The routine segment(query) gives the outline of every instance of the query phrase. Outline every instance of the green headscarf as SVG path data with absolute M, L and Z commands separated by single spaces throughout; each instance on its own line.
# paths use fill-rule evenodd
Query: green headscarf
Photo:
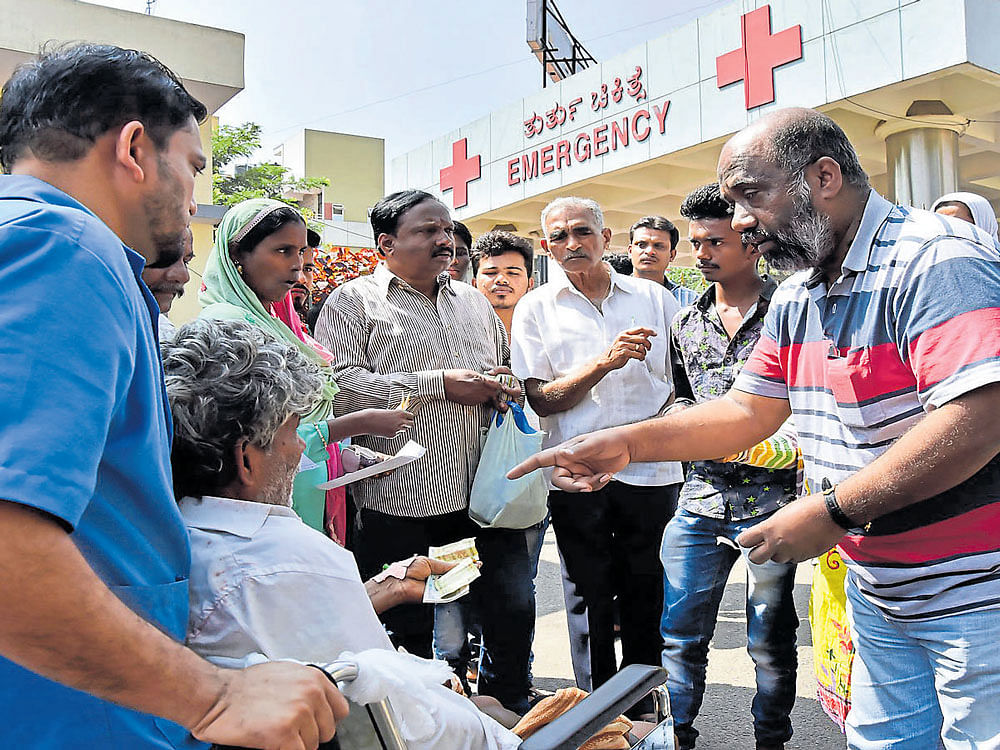
M 210 319 L 241 320 L 263 329 L 278 339 L 294 345 L 311 361 L 321 366 L 329 373 L 329 364 L 312 346 L 297 337 L 287 325 L 268 311 L 252 289 L 245 283 L 229 253 L 230 241 L 247 226 L 260 220 L 267 214 L 279 208 L 295 208 L 282 202 L 270 199 L 249 199 L 233 206 L 227 211 L 215 233 L 215 240 L 206 265 L 203 277 L 204 288 L 199 292 L 199 301 L 203 308 L 199 317 Z M 332 400 L 338 389 L 331 375 L 324 390 L 323 401 L 314 413 L 318 417 L 331 412 Z

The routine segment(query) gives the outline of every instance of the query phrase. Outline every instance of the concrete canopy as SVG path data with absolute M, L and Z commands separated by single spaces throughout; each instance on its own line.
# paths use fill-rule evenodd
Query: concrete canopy
M 539 213 L 548 201 L 561 195 L 580 195 L 600 201 L 617 250 L 628 245 L 628 227 L 641 216 L 658 213 L 676 221 L 683 239 L 688 228 L 677 212 L 682 198 L 693 188 L 714 180 L 718 155 L 728 136 L 777 106 L 812 106 L 828 114 L 842 126 L 855 145 L 875 188 L 887 195 L 886 135 L 892 128 L 945 127 L 959 131 L 959 189 L 980 193 L 997 204 L 1000 198 L 1000 51 L 994 41 L 1000 33 L 1000 3 L 983 0 L 881 0 L 863 3 L 814 0 L 740 0 L 599 66 L 562 81 L 556 92 L 549 88 L 432 142 L 393 161 L 391 188 L 419 187 L 440 195 L 450 207 L 453 195 L 441 189 L 437 170 L 453 162 L 444 147 L 461 137 L 468 139 L 468 154 L 482 154 L 481 179 L 467 183 L 469 204 L 454 212 L 476 234 L 500 225 L 513 225 L 519 234 L 539 237 Z M 641 64 L 650 90 L 646 106 L 671 102 L 660 144 L 655 130 L 642 147 L 607 152 L 599 165 L 579 163 L 515 186 L 506 166 L 540 147 L 526 138 L 512 144 L 509 130 L 538 110 L 583 94 L 586 103 L 597 84 Z M 749 91 L 744 102 L 744 82 L 719 86 L 717 59 L 746 44 L 740 20 L 766 11 L 772 35 L 800 27 L 800 58 L 773 67 L 773 102 L 751 107 Z M 916 102 L 926 101 L 950 115 L 906 116 Z M 681 240 L 677 263 L 692 265 L 690 244 Z M 573 139 L 581 129 L 564 126 L 552 136 Z M 635 109 L 609 110 L 602 122 L 609 123 Z M 524 176 L 523 164 L 511 166 L 514 178 Z M 482 143 L 483 124 L 489 137 Z

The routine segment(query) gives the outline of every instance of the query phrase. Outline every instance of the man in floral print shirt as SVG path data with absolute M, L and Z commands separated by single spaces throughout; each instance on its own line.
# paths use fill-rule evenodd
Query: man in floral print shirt
M 666 528 L 661 549 L 665 590 L 661 630 L 664 641 L 663 659 L 681 748 L 692 748 L 698 733 L 693 727 L 704 693 L 708 646 L 729 572 L 741 553 L 734 541 L 738 535 L 795 498 L 796 469 L 767 469 L 736 462 L 696 461 L 689 466 L 675 515 Z M 689 232 L 699 269 L 712 284 L 693 305 L 682 310 L 672 322 L 672 350 L 679 409 L 685 403 L 706 401 L 725 395 L 756 344 L 775 282 L 757 275 L 758 249 L 742 245 L 740 233 L 731 228 L 731 208 L 720 196 L 717 183 L 694 190 L 683 202 L 680 213 L 690 222 Z M 780 747 L 792 736 L 789 715 L 794 701 L 796 661 L 795 632 L 798 622 L 792 598 L 795 565 L 770 562 L 760 565 L 748 561 L 748 650 L 756 665 L 757 691 L 752 707 L 758 749 Z

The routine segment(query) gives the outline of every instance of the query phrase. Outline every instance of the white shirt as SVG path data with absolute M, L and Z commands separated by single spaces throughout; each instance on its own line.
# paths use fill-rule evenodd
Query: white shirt
M 344 650 L 357 651 L 393 647 L 371 605 L 352 554 L 302 522 L 291 508 L 231 499 L 186 497 L 180 501 L 180 510 L 189 531 L 192 560 L 189 597 L 188 646 L 219 666 L 239 668 L 248 654 L 259 653 L 271 659 L 291 658 L 306 661 L 332 661 Z
M 176 336 L 177 328 L 167 316 L 161 312 L 158 319 L 158 325 L 159 339 L 161 342 L 166 341 L 170 341 Z
M 623 367 L 607 374 L 577 405 L 566 411 L 541 419 L 542 428 L 547 431 L 542 447 L 549 447 L 582 434 L 605 428 L 637 422 L 656 416 L 673 392 L 669 348 L 669 333 L 671 321 L 680 308 L 675 298 L 665 287 L 647 280 L 623 276 L 610 269 L 611 289 L 599 309 L 576 288 L 564 274 L 553 275 L 548 283 L 526 294 L 515 308 L 512 326 L 512 369 L 519 378 L 551 381 L 569 374 L 606 352 L 620 332 L 638 326 L 649 327 L 658 333 L 651 340 L 652 347 L 644 361 L 631 360 Z M 638 486 L 657 486 L 681 482 L 684 478 L 678 462 L 632 463 L 614 477 L 619 481 Z
M 343 651 L 360 652 L 369 649 L 394 649 L 367 596 L 352 554 L 307 525 L 288 507 L 215 497 L 183 498 L 179 505 L 190 535 L 192 556 L 187 644 L 197 653 L 219 666 L 241 668 L 249 655 L 262 654 L 272 660 L 285 658 L 308 662 L 333 662 Z M 431 737 L 408 744 L 416 750 L 450 747 L 474 750 L 506 750 L 517 746 L 521 740 L 479 712 L 471 702 L 436 684 L 421 696 L 421 704 L 430 706 L 436 724 Z

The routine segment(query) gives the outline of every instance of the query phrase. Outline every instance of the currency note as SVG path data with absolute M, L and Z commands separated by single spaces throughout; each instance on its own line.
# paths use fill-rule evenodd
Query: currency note
M 503 373 L 495 375 L 487 376 L 497 381 L 503 386 L 510 388 L 514 388 L 519 387 L 519 382 L 516 376 Z
M 428 604 L 440 604 L 449 603 L 459 599 L 469 593 L 469 587 L 466 586 L 458 590 L 447 596 L 443 596 L 435 587 L 433 577 L 427 580 L 423 599 L 423 603 Z
M 436 587 L 443 595 L 447 595 L 460 588 L 467 586 L 480 577 L 480 572 L 475 562 L 470 558 L 466 558 L 460 562 L 453 568 L 437 577 Z
M 477 562 L 479 561 L 479 554 L 475 544 L 476 541 L 474 537 L 470 537 L 442 546 L 429 546 L 428 557 L 447 562 L 458 561 L 469 558 Z
M 453 568 L 444 574 L 432 576 L 428 579 L 423 600 L 426 603 L 440 603 L 453 601 L 468 592 L 469 585 L 480 576 L 479 570 L 472 558 L 465 558 Z

